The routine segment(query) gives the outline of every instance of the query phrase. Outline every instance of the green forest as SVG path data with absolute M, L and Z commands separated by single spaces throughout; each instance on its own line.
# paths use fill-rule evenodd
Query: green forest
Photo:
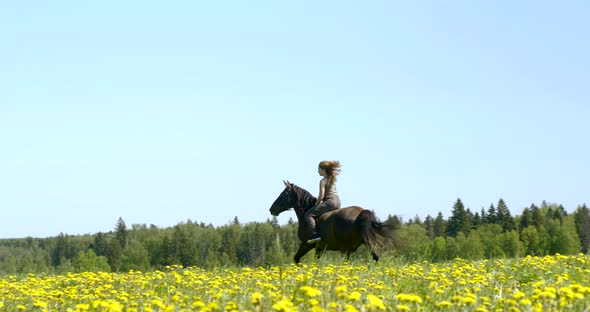
M 292 219 L 286 224 L 280 225 L 276 218 L 242 224 L 237 217 L 230 224 L 219 226 L 189 220 L 168 228 L 161 228 L 154 225 L 136 224 L 129 226 L 120 217 L 111 232 L 88 235 L 73 235 L 61 234 L 56 237 L 8 239 L 0 239 L 0 274 L 51 273 L 94 271 L 150 271 L 172 265 L 195 266 L 207 268 L 229 266 L 269 266 L 291 262 L 299 244 L 297 236 L 297 222 Z M 457 258 L 470 259 L 489 259 L 506 257 L 539 256 L 554 254 L 567 254 L 588 253 L 590 242 L 590 212 L 585 203 L 568 214 L 562 205 L 543 202 L 523 209 L 520 215 L 512 216 L 503 198 L 488 208 L 474 212 L 464 206 L 460 198 L 453 205 L 451 216 L 445 220 L 440 212 L 436 216 L 416 217 L 406 220 L 391 214 L 383 221 L 397 223 L 397 229 L 395 235 L 399 238 L 395 244 L 383 246 L 383 256 L 393 257 L 408 261 L 426 260 L 436 262 Z M 371 261 L 367 250 L 362 247 L 353 255 Z M 315 259 L 311 253 L 302 259 L 309 262 Z

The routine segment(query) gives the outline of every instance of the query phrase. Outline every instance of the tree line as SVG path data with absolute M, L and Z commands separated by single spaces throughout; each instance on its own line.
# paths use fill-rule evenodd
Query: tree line
M 92 271 L 148 271 L 172 265 L 209 267 L 230 266 L 268 266 L 291 262 L 299 244 L 297 236 L 297 223 L 291 219 L 287 224 L 280 225 L 276 218 L 243 224 L 236 217 L 231 223 L 222 226 L 186 221 L 171 227 L 161 228 L 154 225 L 134 224 L 129 228 L 120 217 L 112 231 L 90 235 L 73 235 L 61 234 L 56 237 L 42 238 L 0 239 L 0 274 L 14 274 L 32 272 L 58 273 Z M 440 212 L 435 218 L 429 215 L 422 220 L 419 216 L 406 220 L 396 215 L 389 215 L 386 221 L 397 224 L 396 236 L 400 239 L 392 246 L 384 246 L 383 255 L 413 261 L 417 260 L 444 261 L 458 257 L 468 259 L 486 259 L 535 255 L 588 253 L 590 245 L 590 211 L 584 203 L 569 215 L 562 205 L 544 203 L 539 206 L 534 204 L 524 209 L 520 215 L 512 216 L 504 200 L 500 199 L 497 204 L 474 213 L 463 205 L 461 199 L 457 199 L 453 207 L 451 216 L 445 220 Z M 368 257 L 368 252 L 361 247 L 354 257 Z M 309 255 L 307 261 L 313 261 L 313 256 Z

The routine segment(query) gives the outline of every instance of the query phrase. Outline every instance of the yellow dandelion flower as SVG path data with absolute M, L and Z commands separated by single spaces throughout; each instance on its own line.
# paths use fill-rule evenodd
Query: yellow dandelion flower
M 4 302 L 0 301 L 0 308 L 2 308 L 4 306 Z
M 511 306 L 516 306 L 518 304 L 516 300 L 512 299 L 508 299 L 507 301 L 506 299 L 506 303 Z
M 19 305 L 17 305 L 17 310 L 22 311 L 26 310 L 26 306 L 21 304 Z
M 299 289 L 307 296 L 310 297 L 316 297 L 321 295 L 322 294 L 321 291 L 315 288 L 308 286 L 304 286 Z
M 393 297 L 403 302 L 422 303 L 422 299 L 420 296 L 413 294 L 405 294 L 401 293 L 403 294 L 398 294 Z
M 359 301 L 361 297 L 362 296 L 360 292 L 356 291 L 353 291 L 348 297 L 349 300 L 355 301 Z
M 568 302 L 568 299 L 561 297 L 559 300 L 559 307 L 561 307 L 562 308 L 567 306 L 570 305 L 570 302 Z
M 461 298 L 461 302 L 466 305 L 471 305 L 475 303 L 476 301 L 476 299 L 470 296 L 466 296 L 466 297 Z
M 367 296 L 368 304 L 367 302 L 367 307 L 370 309 L 384 310 L 386 309 L 384 304 L 381 299 L 374 295 L 370 294 L 368 294 Z
M 176 310 L 176 309 L 175 305 L 169 305 L 171 306 L 166 306 L 164 310 L 164 312 L 171 312 Z M 123 311 L 120 309 L 116 310 L 109 310 L 112 311 Z
M 347 287 L 345 286 L 339 286 L 335 288 L 335 290 L 337 298 L 341 299 L 346 298 Z
M 539 281 L 538 281 L 532 284 L 532 287 L 537 288 L 545 284 L 545 281 L 541 280 Z
M 225 311 L 229 312 L 238 311 L 239 311 L 239 308 L 237 303 L 232 301 L 230 301 L 226 304 Z
M 480 306 L 474 311 L 477 312 L 488 312 L 490 311 L 486 308 L 482 306 Z
M 525 298 L 520 301 L 520 305 L 525 306 L 530 306 L 532 304 L 531 300 L 527 299 L 529 298 Z
M 318 305 L 314 306 L 313 306 L 307 311 L 312 312 L 325 312 L 325 309 L 322 308 Z
M 437 302 L 436 307 L 441 308 L 447 308 L 453 305 L 451 302 L 447 301 L 442 301 L 438 303 Z
M 540 298 L 549 299 L 555 299 L 556 297 L 556 293 L 551 291 L 545 290 L 538 294 Z
M 517 290 L 513 295 L 512 297 L 516 300 L 518 300 L 524 297 L 525 297 L 525 293 L 519 290 Z
M 220 307 L 218 303 L 214 302 L 211 302 L 207 304 L 202 310 L 209 311 L 216 311 L 220 309 Z
M 570 288 L 576 293 L 578 293 L 582 292 L 583 288 L 583 286 L 579 284 L 572 284 L 571 286 L 570 284 Z
M 408 306 L 404 304 L 401 304 L 396 306 L 397 310 L 402 311 L 408 311 L 412 310 Z
M 261 293 L 257 292 L 256 292 L 251 295 L 252 301 L 250 302 L 254 305 L 256 305 L 260 304 L 260 300 L 264 297 Z
M 194 302 L 193 302 L 191 306 L 191 310 L 192 309 L 194 310 L 199 309 L 205 306 L 205 303 L 199 300 L 198 300 Z
M 358 312 L 359 310 L 357 308 L 350 304 L 346 304 L 345 308 L 345 312 Z
M 278 302 L 273 305 L 272 308 L 277 311 L 283 312 L 287 312 L 296 311 L 297 309 L 290 300 L 285 298 Z
M 572 299 L 574 298 L 574 294 L 573 290 L 567 287 L 562 287 L 559 291 L 560 296 L 564 297 L 568 299 Z

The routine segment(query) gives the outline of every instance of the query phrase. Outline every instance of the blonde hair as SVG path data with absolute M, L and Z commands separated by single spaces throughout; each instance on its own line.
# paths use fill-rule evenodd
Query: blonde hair
M 330 183 L 334 183 L 337 179 L 336 178 L 339 173 L 340 173 L 341 169 L 341 165 L 339 161 L 334 160 L 332 161 L 322 161 L 319 163 L 319 167 L 325 170 L 328 175 L 328 179 Z

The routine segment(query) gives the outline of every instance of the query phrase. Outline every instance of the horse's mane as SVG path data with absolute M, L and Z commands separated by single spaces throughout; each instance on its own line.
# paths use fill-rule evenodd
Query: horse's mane
M 293 185 L 293 189 L 297 196 L 299 205 L 303 210 L 304 214 L 306 212 L 313 207 L 317 200 L 317 198 L 311 194 L 311 193 L 304 189 L 294 184 Z

